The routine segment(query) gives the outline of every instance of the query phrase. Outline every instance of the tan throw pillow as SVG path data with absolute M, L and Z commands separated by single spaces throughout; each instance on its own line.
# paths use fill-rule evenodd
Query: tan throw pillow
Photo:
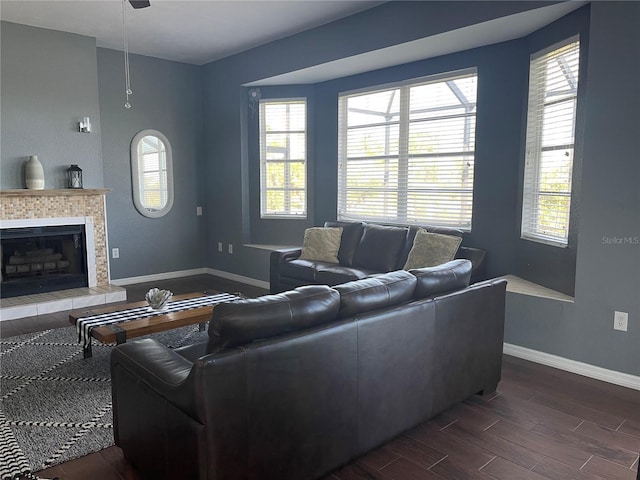
M 305 230 L 301 258 L 299 259 L 320 261 L 336 264 L 339 263 L 338 256 L 343 228 L 341 227 L 313 227 Z
M 406 270 L 418 268 L 431 267 L 445 263 L 454 259 L 460 245 L 462 238 L 454 236 L 427 232 L 425 229 L 419 229 L 416 234 L 412 248 L 409 253 L 404 269 Z

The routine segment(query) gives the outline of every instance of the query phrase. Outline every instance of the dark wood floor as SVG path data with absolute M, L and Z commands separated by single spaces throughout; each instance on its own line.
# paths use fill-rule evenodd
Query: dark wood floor
M 560 480 L 575 479 L 636 480 L 640 447 L 640 392 L 605 383 L 504 355 L 503 377 L 496 393 L 485 397 L 473 397 L 328 475 L 322 480 L 412 480 L 449 479 Z M 58 477 L 62 480 L 138 480 L 142 477 L 124 459 L 119 448 L 112 447 L 39 473 L 46 478 Z M 203 276 L 180 280 L 136 285 L 128 288 L 129 299 L 141 298 L 151 285 L 171 289 L 176 293 L 212 289 L 241 292 L 252 297 L 265 292 L 259 289 Z M 4 336 L 68 325 L 65 314 L 30 318 L 18 326 L 16 321 L 0 323 L 0 334 Z

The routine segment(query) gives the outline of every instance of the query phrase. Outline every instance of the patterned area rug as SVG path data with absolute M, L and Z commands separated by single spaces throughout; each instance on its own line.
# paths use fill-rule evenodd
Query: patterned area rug
M 93 344 L 93 358 L 83 359 L 82 348 L 77 342 L 78 337 L 74 326 L 25 335 L 0 339 L 0 476 L 2 480 L 17 478 L 25 474 L 61 463 L 113 445 L 113 436 L 109 363 L 109 357 L 113 345 Z M 152 335 L 151 337 L 172 348 L 203 341 L 208 337 L 206 331 L 200 333 L 196 325 Z

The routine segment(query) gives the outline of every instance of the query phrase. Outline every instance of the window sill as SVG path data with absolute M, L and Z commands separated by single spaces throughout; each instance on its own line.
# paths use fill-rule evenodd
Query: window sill
M 301 248 L 300 245 L 279 245 L 257 244 L 243 244 L 243 247 L 252 248 L 262 250 L 272 251 L 289 248 Z
M 512 293 L 550 299 L 570 303 L 574 303 L 574 297 L 562 293 L 554 290 L 526 280 L 514 275 L 508 275 L 498 278 L 507 280 L 507 292 Z

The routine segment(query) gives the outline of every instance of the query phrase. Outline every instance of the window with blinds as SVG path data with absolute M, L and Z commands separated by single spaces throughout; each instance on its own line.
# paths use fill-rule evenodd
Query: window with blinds
M 533 55 L 530 64 L 528 113 L 527 120 L 522 222 L 521 233 L 522 238 L 558 246 L 566 246 L 568 242 L 570 208 L 571 204 L 573 160 L 579 65 L 579 41 L 575 38 Z
M 388 223 L 451 226 L 466 230 L 471 230 L 473 191 L 477 81 L 476 68 L 411 81 L 373 90 L 341 94 L 339 98 L 339 153 L 338 220 L 364 220 Z
M 303 98 L 294 100 L 260 101 L 260 154 L 261 176 L 261 218 L 306 218 L 306 102 Z

